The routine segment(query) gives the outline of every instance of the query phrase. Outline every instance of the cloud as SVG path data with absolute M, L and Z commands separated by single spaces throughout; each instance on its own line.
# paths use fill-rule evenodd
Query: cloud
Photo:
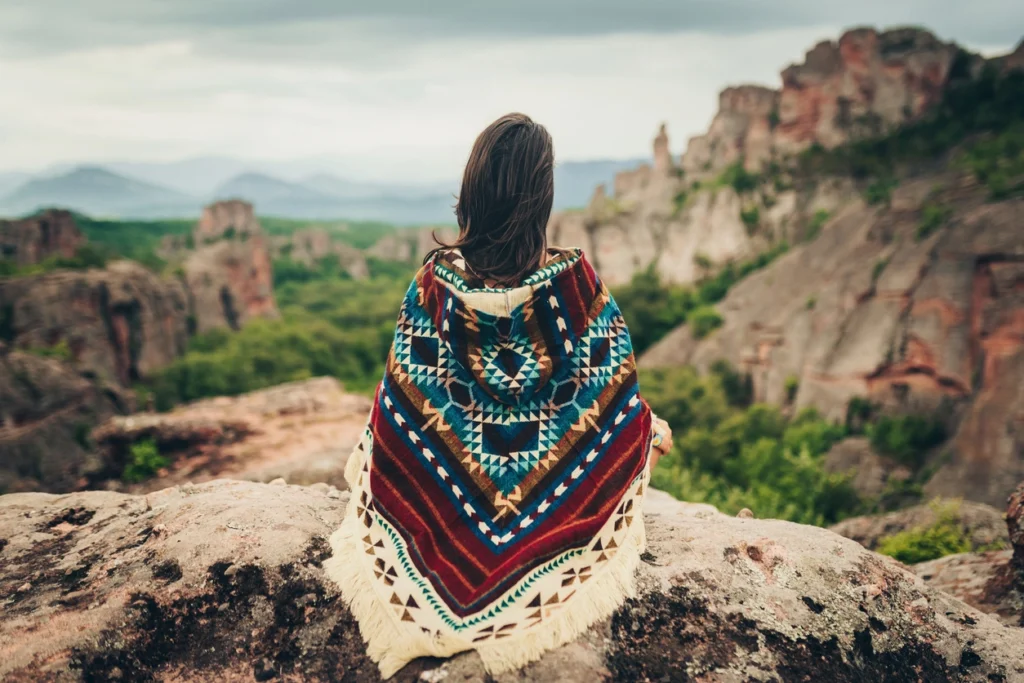
M 596 36 L 625 33 L 664 33 L 695 32 L 717 35 L 744 35 L 779 29 L 821 26 L 927 24 L 941 34 L 951 34 L 971 44 L 1004 45 L 1015 42 L 1024 23 L 1024 4 L 1001 0 L 977 0 L 969 4 L 954 0 L 862 0 L 855 2 L 796 0 L 518 0 L 509 3 L 480 0 L 198 0 L 42 0 L 32 3 L 3 3 L 0 7 L 0 49 L 9 54 L 34 55 L 177 40 L 191 41 L 201 53 L 242 56 L 252 59 L 336 60 L 369 62 L 393 60 L 413 45 L 479 38 Z
M 682 152 L 686 137 L 706 129 L 722 87 L 747 81 L 778 85 L 778 72 L 821 39 L 834 38 L 849 24 L 931 23 L 945 39 L 954 37 L 976 48 L 1009 47 L 1019 38 L 1011 32 L 1024 24 L 1024 4 L 983 0 L 970 4 L 920 0 L 829 3 L 798 0 L 525 0 L 501 4 L 472 0 L 404 0 L 356 2 L 349 0 L 41 0 L 35 3 L 0 3 L 0 142 L 3 168 L 40 168 L 56 162 L 175 159 L 212 154 L 264 159 L 323 158 L 351 175 L 405 180 L 455 177 L 475 134 L 497 116 L 512 110 L 526 111 L 552 129 L 560 159 L 645 156 L 658 123 L 667 120 L 675 153 Z

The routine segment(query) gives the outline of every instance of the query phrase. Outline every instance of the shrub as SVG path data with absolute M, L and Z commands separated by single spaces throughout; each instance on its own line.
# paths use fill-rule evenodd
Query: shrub
M 959 502 L 953 501 L 946 503 L 935 501 L 932 506 L 936 514 L 936 520 L 932 525 L 908 530 L 883 538 L 879 542 L 877 551 L 907 564 L 915 564 L 932 560 L 949 555 L 973 551 L 972 544 L 967 534 L 958 522 Z
M 748 209 L 741 210 L 741 218 L 747 229 L 748 234 L 750 234 L 758 227 L 760 220 L 760 216 L 758 206 L 753 206 Z
M 888 259 L 879 259 L 874 265 L 872 273 L 872 284 L 876 283 L 884 271 L 888 264 Z
M 895 417 L 885 416 L 879 417 L 869 430 L 872 447 L 877 451 L 913 468 L 920 467 L 928 451 L 943 442 L 947 435 L 944 425 L 937 418 L 909 415 Z
M 169 465 L 170 461 L 159 453 L 156 443 L 151 438 L 131 445 L 130 457 L 122 474 L 122 480 L 128 483 L 139 483 L 155 476 L 159 470 Z
M 934 204 L 928 204 L 923 208 L 921 220 L 915 233 L 915 239 L 918 241 L 925 239 L 947 222 L 952 212 L 950 208 Z
M 722 325 L 723 320 L 719 313 L 712 306 L 702 306 L 692 311 L 688 316 L 687 320 L 691 327 L 694 337 L 698 339 L 703 338 Z
M 785 379 L 785 388 L 787 403 L 792 404 L 796 397 L 799 387 L 799 379 L 797 376 L 791 375 Z
M 806 300 L 805 307 L 808 310 L 813 310 L 816 306 L 817 297 L 812 295 Z
M 62 339 L 54 345 L 47 347 L 27 347 L 25 351 L 37 356 L 47 358 L 52 358 L 63 361 L 69 362 L 73 359 L 73 355 L 66 339 Z
M 804 234 L 804 241 L 812 241 L 819 235 L 822 228 L 831 216 L 830 212 L 823 209 L 819 209 L 810 220 Z
M 870 183 L 865 190 L 865 200 L 869 205 L 888 204 L 891 198 L 892 191 L 899 184 L 895 178 L 887 177 L 878 178 Z
M 742 194 L 755 190 L 760 181 L 759 175 L 748 173 L 744 167 L 743 160 L 740 160 L 725 169 L 718 180 L 719 184 L 731 186 L 738 194 Z
M 693 261 L 695 265 L 703 270 L 709 270 L 713 267 L 713 263 L 710 258 L 705 254 L 699 252 L 694 255 Z

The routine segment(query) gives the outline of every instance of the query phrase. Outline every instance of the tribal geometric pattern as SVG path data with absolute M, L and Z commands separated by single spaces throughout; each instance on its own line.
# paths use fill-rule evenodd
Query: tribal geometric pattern
M 579 250 L 552 250 L 547 264 L 514 289 L 490 289 L 470 273 L 459 252 L 441 251 L 419 271 L 403 302 L 385 375 L 378 387 L 367 430 L 345 468 L 352 495 L 344 524 L 331 538 L 334 554 L 327 566 L 359 623 L 370 654 L 387 678 L 416 656 L 447 656 L 475 648 L 492 674 L 522 665 L 574 637 L 618 607 L 632 592 L 632 574 L 645 543 L 640 507 L 647 482 L 647 455 L 651 438 L 651 412 L 639 395 L 630 337 L 617 306 Z

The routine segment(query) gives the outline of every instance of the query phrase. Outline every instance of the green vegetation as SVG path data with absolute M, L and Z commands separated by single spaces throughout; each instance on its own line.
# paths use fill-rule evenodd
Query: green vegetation
M 874 264 L 872 272 L 872 284 L 876 283 L 885 269 L 888 265 L 889 261 L 888 259 L 880 259 Z
M 13 260 L 5 259 L 0 259 L 0 277 L 33 275 L 45 273 L 60 269 L 84 270 L 91 268 L 102 268 L 112 255 L 91 245 L 84 245 L 76 251 L 75 256 L 68 258 L 61 256 L 52 256 L 37 264 L 22 266 L 18 266 Z
M 658 462 L 651 484 L 687 501 L 711 503 L 730 515 L 747 506 L 758 515 L 820 525 L 832 523 L 861 509 L 861 503 L 845 476 L 826 474 L 821 466 L 824 453 L 846 433 L 843 427 L 826 422 L 811 409 L 788 421 L 776 407 L 762 404 L 749 405 L 749 379 L 742 379 L 725 366 L 719 363 L 707 377 L 700 378 L 691 367 L 641 372 L 641 391 L 656 413 L 673 427 L 675 448 Z
M 746 227 L 748 234 L 753 234 L 760 222 L 760 212 L 758 206 L 752 206 L 747 209 L 741 209 L 741 219 Z
M 786 394 L 786 399 L 788 404 L 792 404 L 795 400 L 799 387 L 799 376 L 791 375 L 786 377 L 784 385 Z
M 160 220 L 145 221 L 137 220 L 100 220 L 77 214 L 74 219 L 87 239 L 89 244 L 109 254 L 136 261 L 155 271 L 161 271 L 166 264 L 156 253 L 164 236 L 182 237 L 187 241 L 193 230 L 196 221 L 188 219 Z
M 907 564 L 915 564 L 932 560 L 949 555 L 970 552 L 981 552 L 1000 549 L 1004 547 L 1001 543 L 978 545 L 973 543 L 968 531 L 959 522 L 960 500 L 936 500 L 931 503 L 936 519 L 930 526 L 917 528 L 901 532 L 881 539 L 877 551 Z
M 170 463 L 169 459 L 160 454 L 156 443 L 151 438 L 132 444 L 130 451 L 130 457 L 122 474 L 122 480 L 128 483 L 139 483 L 155 476 L 160 469 L 167 467 Z
M 865 200 L 869 205 L 888 204 L 891 199 L 892 191 L 897 187 L 898 182 L 893 176 L 882 176 L 871 182 L 865 189 Z
M 813 310 L 816 306 L 817 300 L 816 296 L 811 295 L 806 301 L 805 306 L 807 310 Z
M 925 417 L 913 415 L 895 417 L 881 416 L 867 429 L 873 448 L 878 452 L 915 469 L 920 467 L 929 451 L 943 442 L 948 437 L 942 421 L 936 417 Z
M 716 184 L 723 186 L 727 185 L 732 187 L 739 194 L 743 194 L 755 190 L 759 184 L 761 180 L 760 176 L 746 171 L 743 160 L 742 159 L 726 168 L 718 179 Z
M 948 207 L 932 203 L 928 203 L 923 208 L 921 221 L 915 233 L 915 238 L 919 241 L 925 239 L 945 224 L 949 219 L 953 211 Z
M 702 339 L 708 335 L 723 324 L 723 320 L 720 314 L 712 306 L 702 306 L 695 309 L 688 315 L 687 320 L 691 327 L 693 336 L 698 339 Z
M 613 288 L 612 293 L 629 326 L 634 351 L 639 355 L 674 328 L 686 322 L 691 314 L 698 308 L 710 306 L 724 298 L 730 287 L 746 276 L 762 268 L 788 250 L 788 244 L 782 242 L 771 250 L 763 253 L 756 258 L 738 265 L 731 263 L 725 265 L 715 276 L 704 279 L 695 288 L 688 286 L 663 284 L 653 266 L 635 275 L 628 285 Z M 706 311 L 700 314 L 702 328 L 706 334 L 719 325 L 721 321 L 713 322 L 718 315 L 711 309 L 713 316 Z
M 217 330 L 192 338 L 187 354 L 162 370 L 148 384 L 159 409 L 166 409 L 178 403 L 218 395 L 235 395 L 289 381 L 324 375 L 337 377 L 352 391 L 371 392 L 380 378 L 393 335 L 395 319 L 412 274 L 408 266 L 401 274 L 377 275 L 366 281 L 354 281 L 336 272 L 333 266 L 321 270 L 309 269 L 300 276 L 282 269 L 276 293 L 282 316 L 279 320 L 254 320 L 239 331 Z
M 819 208 L 809 222 L 803 236 L 804 240 L 808 242 L 813 240 L 819 235 L 822 228 L 829 219 L 831 215 L 829 211 Z
M 22 350 L 40 357 L 58 359 L 66 362 L 73 360 L 73 355 L 66 339 L 62 339 L 52 346 L 44 347 L 29 347 Z
M 709 270 L 713 267 L 713 263 L 710 258 L 705 254 L 699 252 L 694 255 L 693 260 L 695 265 L 705 271 Z
M 997 200 L 1024 194 L 1024 122 L 1018 122 L 1006 130 L 977 141 L 964 155 L 963 164 L 972 171 L 979 182 L 989 188 L 991 198 Z

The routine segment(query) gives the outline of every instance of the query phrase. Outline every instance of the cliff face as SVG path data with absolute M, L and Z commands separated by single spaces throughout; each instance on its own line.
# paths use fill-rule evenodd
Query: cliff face
M 311 267 L 327 258 L 336 258 L 339 266 L 352 278 L 358 280 L 369 277 L 369 270 L 365 256 L 362 251 L 344 243 L 334 241 L 329 232 L 322 228 L 310 228 L 297 231 L 292 236 L 273 238 L 271 244 L 274 257 L 286 256 L 294 261 Z
M 894 411 L 933 413 L 940 410 L 960 420 L 951 448 L 954 458 L 933 477 L 926 492 L 936 495 L 962 495 L 995 505 L 1001 504 L 1013 482 L 1024 478 L 1024 441 L 1018 427 L 1024 408 L 1024 303 L 1019 282 L 1024 281 L 1024 245 L 1019 228 L 1024 218 L 1024 199 L 987 203 L 987 193 L 969 177 L 950 173 L 919 178 L 898 187 L 888 208 L 869 207 L 856 197 L 825 224 L 819 236 L 736 285 L 718 307 L 725 324 L 707 339 L 695 340 L 685 325 L 672 332 L 641 357 L 640 367 L 692 364 L 705 369 L 722 357 L 753 375 L 756 400 L 785 403 L 787 378 L 799 379 L 796 408 L 812 406 L 831 418 L 842 420 L 852 396 L 866 397 Z M 926 205 L 947 208 L 949 224 L 923 240 L 917 234 Z
M 781 90 L 752 86 L 726 89 L 720 97 L 719 110 L 706 134 L 692 138 L 681 160 L 682 168 L 692 177 L 716 173 L 739 160 L 750 170 L 760 170 L 769 160 L 805 149 L 815 143 L 829 149 L 861 136 L 876 135 L 917 118 L 940 101 L 959 50 L 956 45 L 939 41 L 931 32 L 907 28 L 878 32 L 872 29 L 856 29 L 843 34 L 838 41 L 822 41 L 808 52 L 804 62 L 783 70 Z
M 412 230 L 400 231 L 385 236 L 366 251 L 367 255 L 381 260 L 414 263 L 418 264 L 431 250 L 438 246 L 433 238 L 434 233 L 443 241 L 450 243 L 458 237 L 458 230 L 450 226 L 431 226 Z
M 34 276 L 0 279 L 0 329 L 6 342 L 15 348 L 41 350 L 66 345 L 66 353 L 75 368 L 85 375 L 103 382 L 126 386 L 167 364 L 183 353 L 187 338 L 188 304 L 186 294 L 180 283 L 160 278 L 141 266 L 130 261 L 118 261 L 101 270 L 77 271 L 58 271 Z
M 0 662 L 0 676 L 9 681 L 69 680 L 173 678 L 199 681 L 286 678 L 309 680 L 379 681 L 379 674 L 365 654 L 357 626 L 321 567 L 331 551 L 326 539 L 342 520 L 348 494 L 295 487 L 218 481 L 199 486 L 186 485 L 142 496 L 95 492 L 68 495 L 22 494 L 0 497 L 0 594 L 6 612 L 0 628 L 5 655 Z M 502 677 L 502 681 L 797 680 L 1015 681 L 1024 676 L 1024 630 L 1013 629 L 926 584 L 902 566 L 826 530 L 782 522 L 729 518 L 705 506 L 683 504 L 653 490 L 644 504 L 649 546 L 636 576 L 639 595 L 573 643 L 544 654 L 537 662 Z M 486 680 L 479 657 L 465 653 L 446 662 L 418 659 L 396 675 L 395 681 Z
M 249 320 L 255 318 L 276 318 L 278 313 L 273 293 L 273 276 L 268 242 L 254 214 L 252 205 L 236 199 L 213 204 L 205 208 L 194 234 L 196 250 L 188 254 L 184 262 L 185 280 L 190 295 L 196 333 L 223 327 L 239 329 Z
M 63 210 L 48 210 L 30 218 L 18 220 L 0 220 L 0 259 L 10 259 L 21 266 L 36 264 L 52 256 L 73 257 L 85 241 L 71 213 Z
M 92 463 L 89 455 L 88 432 L 92 425 L 129 406 L 114 387 L 101 389 L 60 361 L 0 348 L 0 493 L 43 490 L 71 490 L 84 484 Z

